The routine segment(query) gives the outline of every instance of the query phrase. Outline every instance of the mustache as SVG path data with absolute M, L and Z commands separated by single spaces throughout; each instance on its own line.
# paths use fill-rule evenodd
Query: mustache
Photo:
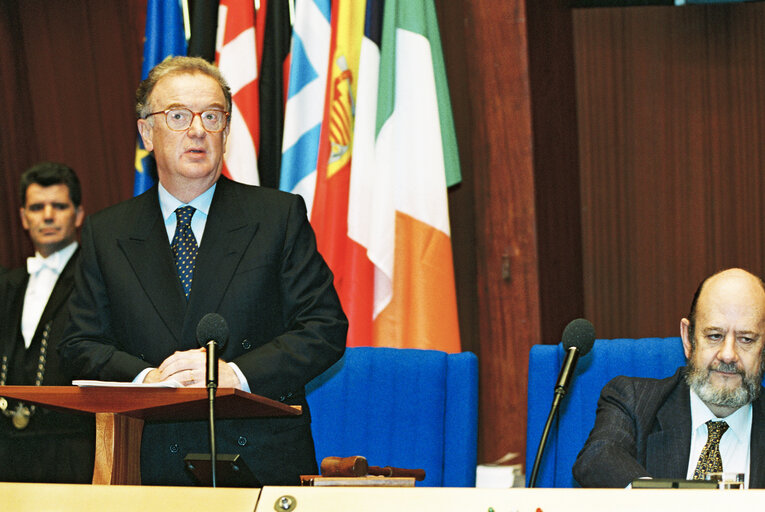
M 745 375 L 745 373 L 742 369 L 738 368 L 736 364 L 732 363 L 720 362 L 717 366 L 709 368 L 712 370 L 728 373 L 736 373 L 741 375 Z

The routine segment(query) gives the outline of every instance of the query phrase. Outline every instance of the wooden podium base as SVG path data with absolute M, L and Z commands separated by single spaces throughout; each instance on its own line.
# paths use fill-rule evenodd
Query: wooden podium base
M 121 484 L 128 485 L 141 485 L 140 464 L 140 450 L 133 447 L 140 447 L 144 422 L 143 419 L 112 413 L 96 413 L 96 445 L 94 470 L 92 484 L 111 485 Z

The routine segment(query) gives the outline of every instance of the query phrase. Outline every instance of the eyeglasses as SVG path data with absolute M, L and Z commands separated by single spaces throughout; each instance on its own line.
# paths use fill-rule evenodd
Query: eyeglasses
M 225 111 L 214 109 L 208 110 L 201 112 L 193 112 L 186 108 L 171 108 L 166 110 L 150 113 L 145 118 L 160 114 L 165 114 L 166 124 L 170 130 L 181 132 L 187 130 L 191 125 L 195 116 L 199 115 L 203 127 L 207 132 L 214 133 L 219 133 L 225 129 L 230 113 Z

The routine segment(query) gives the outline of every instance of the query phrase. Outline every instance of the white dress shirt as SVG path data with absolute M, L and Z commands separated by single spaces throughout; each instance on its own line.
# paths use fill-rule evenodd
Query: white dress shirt
M 718 418 L 698 396 L 692 389 L 690 392 L 692 424 L 691 446 L 688 464 L 687 478 L 692 479 L 702 450 L 706 443 L 708 432 L 706 422 L 710 420 L 724 420 L 729 426 L 720 441 L 720 451 L 724 472 L 745 473 L 745 488 L 749 488 L 750 443 L 752 420 L 752 407 L 750 403 L 724 418 Z
M 218 184 L 214 184 L 209 189 L 188 203 L 184 203 L 179 200 L 170 194 L 160 183 L 158 187 L 159 191 L 159 202 L 166 229 L 169 243 L 171 243 L 175 232 L 177 221 L 175 210 L 180 207 L 188 205 L 196 208 L 191 220 L 191 228 L 197 242 L 197 246 L 201 246 L 202 239 L 215 189 Z
M 29 348 L 44 310 L 57 281 L 59 276 L 78 247 L 78 243 L 76 241 L 45 258 L 37 251 L 34 257 L 27 258 L 27 270 L 29 274 L 29 278 L 25 293 L 21 322 L 21 330 L 26 348 Z

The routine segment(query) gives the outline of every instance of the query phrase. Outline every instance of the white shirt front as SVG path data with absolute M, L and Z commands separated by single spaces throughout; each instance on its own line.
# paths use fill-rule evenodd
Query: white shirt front
M 191 228 L 197 242 L 197 246 L 201 246 L 202 238 L 204 231 L 212 200 L 217 183 L 188 203 L 183 203 L 167 191 L 160 182 L 158 188 L 159 202 L 166 229 L 169 243 L 171 243 L 175 233 L 177 222 L 177 218 L 175 211 L 178 207 L 189 205 L 196 209 L 191 219 Z
M 25 293 L 21 322 L 21 330 L 26 348 L 29 348 L 44 310 L 57 281 L 59 276 L 78 247 L 78 243 L 74 242 L 44 259 L 38 251 L 34 257 L 27 258 L 27 267 L 29 274 L 29 278 Z
M 752 407 L 750 403 L 742 407 L 727 417 L 719 419 L 698 396 L 692 389 L 690 393 L 692 429 L 690 454 L 688 464 L 687 478 L 692 479 L 701 453 L 706 443 L 708 434 L 706 422 L 710 420 L 718 421 L 724 420 L 729 426 L 720 441 L 720 451 L 724 472 L 745 473 L 745 487 L 749 488 L 750 446 L 752 419 Z

